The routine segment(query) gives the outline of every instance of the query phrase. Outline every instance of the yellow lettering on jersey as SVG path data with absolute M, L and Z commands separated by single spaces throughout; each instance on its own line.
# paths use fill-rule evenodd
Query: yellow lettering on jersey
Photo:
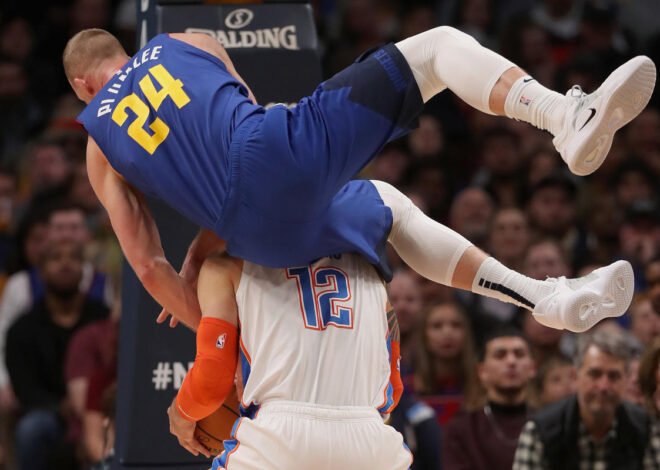
M 139 85 L 145 96 L 153 108 L 157 111 L 165 98 L 169 96 L 179 109 L 189 103 L 190 99 L 183 89 L 183 84 L 180 80 L 176 79 L 160 64 L 150 68 L 149 72 L 156 80 L 161 87 L 159 91 L 156 90 L 150 76 L 146 75 L 140 80 Z
M 128 114 L 125 109 L 130 109 L 136 116 L 134 120 L 128 125 L 127 134 L 150 154 L 153 155 L 158 146 L 163 142 L 169 133 L 169 128 L 160 118 L 156 118 L 149 126 L 153 133 L 151 136 L 144 128 L 150 112 L 149 107 L 134 93 L 123 98 L 117 106 L 112 115 L 113 121 L 121 127 L 125 123 L 128 118 Z
M 128 118 L 127 108 L 135 114 L 135 118 L 129 125 L 127 129 L 128 135 L 150 154 L 153 155 L 157 148 L 167 137 L 170 130 L 167 124 L 157 116 L 149 126 L 153 134 L 150 135 L 144 128 L 150 113 L 150 107 L 134 93 L 121 99 L 113 112 L 112 120 L 121 127 Z M 165 98 L 170 97 L 179 110 L 189 103 L 190 99 L 183 89 L 183 82 L 173 77 L 163 65 L 159 64 L 149 68 L 149 73 L 140 80 L 139 85 L 147 100 L 154 110 L 157 112 Z M 153 75 L 161 90 L 157 90 L 149 74 Z

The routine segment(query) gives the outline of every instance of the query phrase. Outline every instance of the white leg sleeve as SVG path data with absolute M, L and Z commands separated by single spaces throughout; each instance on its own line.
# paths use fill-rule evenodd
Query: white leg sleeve
M 466 249 L 473 244 L 456 232 L 426 216 L 422 211 L 413 204 L 411 200 L 391 185 L 380 181 L 372 181 L 384 203 L 392 210 L 393 218 L 393 225 L 388 240 L 402 259 L 414 270 L 423 276 L 435 282 L 445 285 L 450 286 L 456 265 Z
M 474 38 L 452 27 L 441 26 L 410 37 L 396 44 L 410 66 L 425 103 L 438 93 L 448 88 L 468 104 L 481 111 L 490 114 L 489 99 L 493 87 L 505 71 L 516 66 L 512 62 L 490 50 L 481 46 Z

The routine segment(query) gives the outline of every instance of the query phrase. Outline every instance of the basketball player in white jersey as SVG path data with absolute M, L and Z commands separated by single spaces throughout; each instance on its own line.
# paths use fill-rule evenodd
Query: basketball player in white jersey
M 198 294 L 203 316 L 197 331 L 197 357 L 169 411 L 171 431 L 185 448 L 195 454 L 208 454 L 193 436 L 195 423 L 217 409 L 231 391 L 238 361 L 244 389 L 241 402 L 243 417 L 238 419 L 223 452 L 214 461 L 212 469 L 362 470 L 408 469 L 413 459 L 400 434 L 382 420 L 395 406 L 403 389 L 398 370 L 399 349 L 398 324 L 388 304 L 384 283 L 374 267 L 358 255 L 345 255 L 320 260 L 309 266 L 284 269 L 267 268 L 226 256 L 212 256 L 204 264 L 198 280 Z

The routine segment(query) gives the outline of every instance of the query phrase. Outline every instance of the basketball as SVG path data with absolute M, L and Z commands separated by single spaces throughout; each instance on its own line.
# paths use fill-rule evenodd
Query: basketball
M 198 422 L 195 431 L 195 436 L 200 443 L 214 455 L 220 454 L 223 450 L 223 440 L 230 438 L 231 430 L 236 420 L 239 416 L 239 405 L 235 387 L 223 404 L 212 414 Z

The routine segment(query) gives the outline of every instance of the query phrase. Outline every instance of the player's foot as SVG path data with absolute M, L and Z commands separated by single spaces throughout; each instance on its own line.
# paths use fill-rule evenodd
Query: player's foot
M 554 291 L 537 303 L 533 311 L 535 319 L 544 325 L 558 329 L 565 329 L 575 332 L 583 332 L 604 318 L 621 316 L 627 309 L 631 302 L 634 290 L 634 277 L 631 265 L 626 261 L 618 261 L 608 266 L 597 269 L 584 277 L 573 279 L 563 277 L 547 280 L 556 283 Z
M 656 69 L 652 60 L 645 56 L 637 56 L 619 67 L 605 80 L 597 90 L 590 94 L 584 94 L 579 86 L 575 86 L 566 93 L 569 102 L 562 130 L 555 136 L 553 143 L 572 172 L 582 176 L 590 174 L 600 167 L 610 149 L 615 132 L 636 117 L 646 106 L 650 99 L 656 80 Z

